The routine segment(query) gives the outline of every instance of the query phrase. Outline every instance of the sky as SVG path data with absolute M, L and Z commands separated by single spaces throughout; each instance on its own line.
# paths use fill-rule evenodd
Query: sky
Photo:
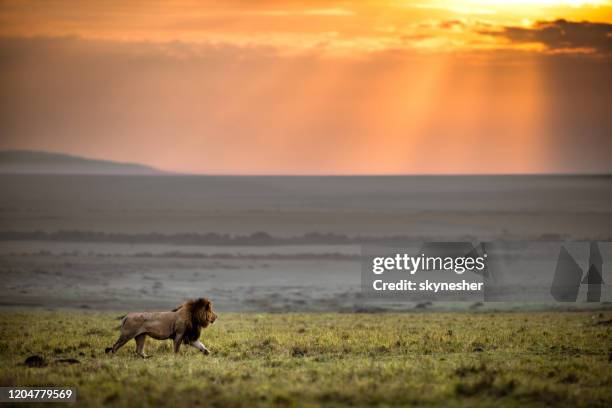
M 612 165 L 612 0 L 386 0 L 268 0 L 70 1 L 0 0 L 0 149 L 32 149 L 66 153 L 95 158 L 147 164 L 167 171 L 208 174 L 471 174 L 514 173 L 611 173 Z

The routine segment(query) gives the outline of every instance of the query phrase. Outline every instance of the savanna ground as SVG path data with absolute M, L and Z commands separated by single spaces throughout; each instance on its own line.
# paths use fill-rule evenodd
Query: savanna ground
M 170 341 L 148 340 L 146 352 L 153 356 L 145 361 L 135 355 L 133 340 L 114 356 L 104 354 L 104 349 L 116 340 L 119 313 L 16 311 L 5 310 L 0 313 L 0 382 L 2 386 L 69 386 L 77 388 L 78 405 L 153 406 L 319 406 L 393 406 L 397 405 L 454 406 L 612 406 L 612 312 L 542 313 L 270 314 L 222 314 L 216 324 L 203 332 L 203 341 L 213 352 L 205 357 L 192 348 L 183 348 L 178 356 L 172 355 Z M 29 368 L 23 361 L 32 355 L 44 357 L 46 366 Z M 77 359 L 69 364 L 61 359 Z

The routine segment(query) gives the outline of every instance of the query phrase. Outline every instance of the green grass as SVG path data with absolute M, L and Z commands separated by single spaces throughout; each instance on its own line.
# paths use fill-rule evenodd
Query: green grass
M 126 406 L 162 404 L 172 406 L 194 405 L 227 407 L 238 406 L 393 406 L 397 405 L 440 406 L 612 406 L 612 364 L 609 360 L 612 346 L 612 326 L 596 323 L 612 318 L 612 313 L 521 313 L 327 314 L 222 314 L 216 324 L 203 332 L 202 340 L 213 352 L 207 358 L 191 348 L 183 348 L 178 356 L 172 355 L 170 342 L 148 339 L 146 351 L 153 356 L 145 361 L 135 355 L 133 340 L 114 356 L 104 354 L 104 349 L 116 340 L 117 313 L 4 311 L 0 313 L 0 383 L 4 386 L 72 386 L 77 388 L 78 403 L 90 406 L 108 404 Z M 26 367 L 23 360 L 34 354 L 43 356 L 49 364 L 40 368 Z M 62 358 L 77 358 L 81 363 L 71 364 L 56 362 Z

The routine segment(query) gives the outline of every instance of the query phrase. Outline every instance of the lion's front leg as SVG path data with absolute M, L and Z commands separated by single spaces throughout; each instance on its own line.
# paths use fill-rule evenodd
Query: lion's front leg
M 205 345 L 198 340 L 197 340 L 190 343 L 191 346 L 196 348 L 201 351 L 204 355 L 209 355 L 210 353 L 210 352 L 205 346 Z
M 174 352 L 177 353 L 179 352 L 181 344 L 183 340 L 183 335 L 179 335 L 178 332 L 174 339 Z

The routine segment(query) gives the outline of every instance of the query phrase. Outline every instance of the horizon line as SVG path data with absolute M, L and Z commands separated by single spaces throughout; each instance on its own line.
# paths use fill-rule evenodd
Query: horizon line
M 158 174 L 126 174 L 86 173 L 20 172 L 0 172 L 0 175 L 44 175 L 48 176 L 59 175 L 90 176 L 163 176 L 176 177 L 180 176 L 209 177 L 489 177 L 494 176 L 501 177 L 524 176 L 550 176 L 581 177 L 607 177 L 612 176 L 612 171 L 590 172 L 524 172 L 460 173 L 376 173 L 296 173 L 242 173 L 220 172 L 183 172 L 163 169 L 154 165 L 131 161 L 118 160 L 74 154 L 60 151 L 11 148 L 7 149 L 0 149 L 0 153 L 9 152 L 16 152 L 39 153 L 54 155 L 61 155 L 77 159 L 96 161 L 102 161 L 119 165 L 131 165 L 147 167 L 160 173 Z

